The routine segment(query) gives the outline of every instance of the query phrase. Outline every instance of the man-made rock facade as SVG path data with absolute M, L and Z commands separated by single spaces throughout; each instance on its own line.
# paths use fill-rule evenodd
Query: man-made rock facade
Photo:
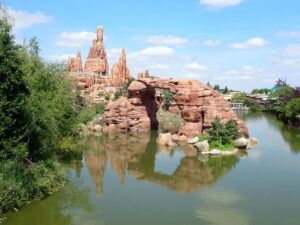
M 104 35 L 102 26 L 99 26 L 97 30 L 97 37 L 93 42 L 91 47 L 87 58 L 85 64 L 85 69 L 82 65 L 82 59 L 79 51 L 76 58 L 71 58 L 68 60 L 67 67 L 69 71 L 68 75 L 74 82 L 74 88 L 78 87 L 81 91 L 82 96 L 90 102 L 96 103 L 102 101 L 100 95 L 110 95 L 118 91 L 128 80 L 131 76 L 130 71 L 127 65 L 126 52 L 123 48 L 121 54 L 119 61 L 115 63 L 110 74 L 109 71 L 109 67 L 107 55 L 105 49 L 103 42 L 103 37 Z
M 81 72 L 83 71 L 82 60 L 80 51 L 78 51 L 76 57 L 74 58 L 70 58 L 68 61 L 67 66 L 69 70 L 69 71 L 74 72 Z
M 107 56 L 103 43 L 103 27 L 99 26 L 97 30 L 97 37 L 93 42 L 92 46 L 90 49 L 88 57 L 85 64 L 85 71 L 88 72 L 95 72 L 101 74 L 101 75 L 105 75 L 109 73 L 109 68 Z
M 248 131 L 244 122 L 240 120 L 234 111 L 230 107 L 228 103 L 215 91 L 206 85 L 198 81 L 190 80 L 165 80 L 157 78 L 145 78 L 132 82 L 129 88 L 129 97 L 128 101 L 131 106 L 135 106 L 144 107 L 140 109 L 146 110 L 146 112 L 140 114 L 142 119 L 145 115 L 147 118 L 144 122 L 151 123 L 143 128 L 150 127 L 157 129 L 158 126 L 156 116 L 156 112 L 161 104 L 157 100 L 155 97 L 155 89 L 168 89 L 173 93 L 174 103 L 169 107 L 169 111 L 175 113 L 180 113 L 185 122 L 179 131 L 179 135 L 185 135 L 189 137 L 193 137 L 203 133 L 206 129 L 211 127 L 211 124 L 216 117 L 220 118 L 223 123 L 233 119 L 239 126 L 242 133 L 246 136 L 248 136 Z M 108 119 L 110 116 L 111 106 L 109 105 L 104 116 L 107 127 L 111 124 Z M 134 123 L 128 130 L 134 130 Z
M 130 71 L 128 67 L 127 68 L 126 51 L 125 49 L 122 49 L 122 52 L 121 57 L 120 57 L 118 62 L 114 64 L 111 72 L 110 81 L 114 86 L 122 86 L 130 77 Z

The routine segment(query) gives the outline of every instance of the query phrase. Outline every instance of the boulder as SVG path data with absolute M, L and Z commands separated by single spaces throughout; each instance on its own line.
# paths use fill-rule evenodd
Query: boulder
M 172 140 L 175 141 L 183 142 L 187 142 L 187 137 L 185 135 L 173 134 L 172 136 Z
M 204 152 L 209 151 L 209 145 L 207 140 L 204 141 L 195 143 L 194 145 L 199 152 Z
M 214 150 L 209 151 L 209 155 L 214 155 L 212 156 L 221 155 L 221 151 L 219 150 L 214 149 Z
M 258 144 L 258 139 L 254 138 L 251 138 L 249 142 L 249 144 L 252 146 L 256 146 L 254 145 Z
M 171 133 L 164 133 L 166 134 L 161 133 L 161 135 L 160 133 L 157 139 L 157 143 L 160 145 L 173 147 L 176 146 L 176 143 L 173 142 Z
M 199 140 L 199 138 L 198 137 L 194 137 L 194 138 L 188 140 L 188 144 L 194 144 L 198 142 Z
M 238 138 L 240 139 L 235 140 L 234 144 L 236 148 L 241 149 L 246 149 L 249 142 L 249 140 L 243 137 L 242 138 Z

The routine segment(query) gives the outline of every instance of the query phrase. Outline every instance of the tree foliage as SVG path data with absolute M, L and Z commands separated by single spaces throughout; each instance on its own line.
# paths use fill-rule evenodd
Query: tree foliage
M 220 149 L 223 146 L 230 148 L 234 147 L 233 146 L 233 141 L 238 138 L 242 136 L 242 135 L 239 131 L 239 130 L 238 126 L 236 122 L 232 120 L 230 120 L 226 123 L 225 124 L 221 122 L 220 118 L 216 117 L 212 123 L 212 128 L 208 129 L 207 131 L 209 135 L 208 140 L 209 143 L 212 148 L 216 147 Z
M 11 27 L 5 19 L 0 20 L 0 159 L 15 158 L 19 160 L 27 157 L 27 137 L 29 124 L 27 120 L 26 109 L 26 98 L 28 95 L 28 90 L 25 81 L 25 75 L 22 69 L 21 63 L 21 59 L 18 54 L 20 47 L 14 44 L 14 39 L 10 32 L 11 32 Z
M 76 134 L 77 126 L 80 121 L 79 116 L 82 109 L 81 99 L 71 89 L 71 83 L 64 75 L 64 68 L 62 65 L 50 64 L 45 63 L 39 55 L 39 46 L 36 38 L 31 39 L 28 44 L 21 46 L 17 45 L 11 32 L 11 27 L 5 18 L 0 18 L 0 222 L 3 214 L 26 204 L 31 200 L 37 198 L 41 198 L 51 193 L 59 187 L 63 182 L 63 175 L 62 170 L 58 163 L 51 158 L 56 153 L 60 142 L 64 138 Z M 102 107 L 95 110 L 103 111 Z

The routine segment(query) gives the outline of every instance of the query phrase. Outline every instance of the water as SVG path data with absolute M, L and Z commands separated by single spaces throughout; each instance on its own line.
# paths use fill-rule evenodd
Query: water
M 113 137 L 88 137 L 82 141 L 87 150 L 83 156 L 83 161 L 69 163 L 70 171 L 69 177 L 70 181 L 61 191 L 42 201 L 36 201 L 18 212 L 9 215 L 5 225 L 135 225 L 191 225 L 195 224 L 226 225 L 300 225 L 300 219 L 300 175 L 300 130 L 288 127 L 270 115 L 259 113 L 250 113 L 241 115 L 246 121 L 251 135 L 259 139 L 259 144 L 247 153 L 240 153 L 238 157 L 209 158 L 193 156 L 193 151 L 187 147 L 177 147 L 173 150 L 156 146 L 156 133 L 135 136 L 131 135 L 121 135 Z

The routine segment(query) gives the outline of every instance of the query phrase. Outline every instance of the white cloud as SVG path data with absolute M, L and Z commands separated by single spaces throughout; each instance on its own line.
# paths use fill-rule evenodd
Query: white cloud
M 134 52 L 129 54 L 128 55 L 129 58 L 133 58 L 143 56 L 169 56 L 174 54 L 174 49 L 168 47 L 162 46 L 159 46 L 155 47 L 148 47 L 138 52 Z
M 300 44 L 293 44 L 295 45 L 291 45 L 287 46 L 284 50 L 284 53 L 289 56 L 300 56 Z
M 300 31 L 281 31 L 277 33 L 278 36 L 292 38 L 300 38 Z
M 121 55 L 122 49 L 123 48 L 115 48 L 111 49 L 108 49 L 107 52 L 108 58 L 117 58 Z
M 243 1 L 241 0 L 200 0 L 200 4 L 203 5 L 207 6 L 209 8 L 217 9 L 221 9 L 227 7 L 236 6 L 234 5 L 238 5 Z
M 207 67 L 204 65 L 202 65 L 196 62 L 192 63 L 190 63 L 185 65 L 184 70 L 189 71 L 196 71 L 200 72 L 198 71 L 203 71 L 207 70 Z
M 203 42 L 204 45 L 210 47 L 215 47 L 220 45 L 221 43 L 221 41 L 219 40 L 207 40 Z
M 239 73 L 238 71 L 234 70 L 231 70 L 224 72 L 224 74 L 229 76 L 236 75 Z
M 148 69 L 151 70 L 169 70 L 170 69 L 169 65 L 163 64 L 156 64 L 149 66 Z
M 175 36 L 169 35 L 163 36 L 165 35 L 151 35 L 153 36 L 149 36 L 144 40 L 148 43 L 155 45 L 184 45 L 188 43 L 189 41 L 188 39 Z
M 23 11 L 19 11 L 9 8 L 8 11 L 9 15 L 11 15 L 14 21 L 14 29 L 17 30 L 28 28 L 32 27 L 33 25 L 49 23 L 49 22 L 53 21 L 53 17 L 49 16 L 46 15 L 41 12 L 30 13 L 28 12 Z
M 252 38 L 244 42 L 238 43 L 236 43 L 230 44 L 230 47 L 237 49 L 247 49 L 259 47 L 262 47 L 268 44 L 269 42 L 263 39 L 258 37 L 253 37 L 255 38 Z
M 80 32 L 64 32 L 60 33 L 59 37 L 56 43 L 58 46 L 69 47 L 81 47 L 86 44 L 90 44 L 92 41 L 92 40 L 96 38 L 96 34 L 92 32 L 82 31 Z
M 73 54 L 63 54 L 61 55 L 54 55 L 49 57 L 48 59 L 51 61 L 60 63 L 65 62 L 71 57 L 75 57 L 75 55 Z

